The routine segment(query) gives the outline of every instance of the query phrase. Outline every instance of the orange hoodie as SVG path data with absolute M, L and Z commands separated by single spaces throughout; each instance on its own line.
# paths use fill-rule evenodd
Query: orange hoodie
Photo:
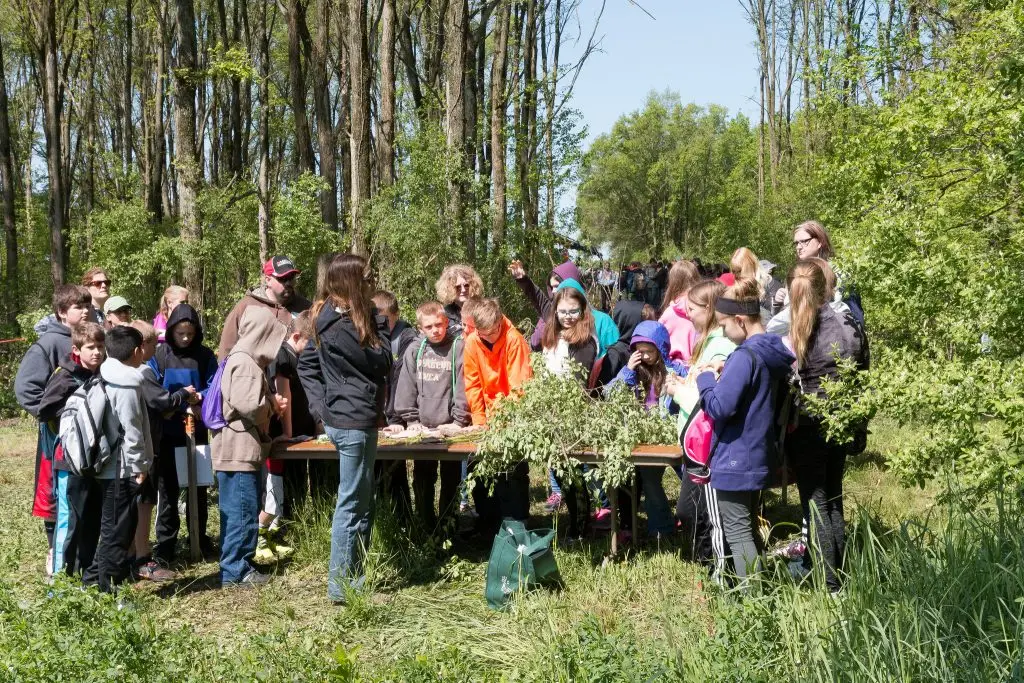
M 500 334 L 492 349 L 488 349 L 486 345 L 475 331 L 466 337 L 464 348 L 464 367 L 465 387 L 473 425 L 486 425 L 487 413 L 497 398 L 521 387 L 532 375 L 530 363 L 530 349 L 526 340 L 507 318 L 503 317 Z

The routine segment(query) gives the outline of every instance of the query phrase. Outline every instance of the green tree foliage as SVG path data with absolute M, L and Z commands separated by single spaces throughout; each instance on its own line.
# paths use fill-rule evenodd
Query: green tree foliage
M 622 258 L 679 254 L 704 258 L 723 257 L 734 243 L 748 243 L 774 257 L 778 245 L 758 235 L 756 195 L 752 191 L 756 168 L 756 133 L 743 115 L 731 118 L 724 108 L 715 105 L 705 108 L 693 104 L 683 105 L 675 93 L 651 94 L 642 110 L 621 117 L 610 133 L 600 136 L 584 157 L 578 199 L 579 220 L 583 233 L 598 243 L 609 242 L 618 256 Z

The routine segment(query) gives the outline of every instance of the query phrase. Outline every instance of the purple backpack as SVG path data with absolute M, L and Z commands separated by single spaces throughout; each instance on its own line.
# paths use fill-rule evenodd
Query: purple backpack
M 228 358 L 227 357 L 219 363 L 215 374 L 208 386 L 207 393 L 202 403 L 201 410 L 201 420 L 208 429 L 215 431 L 222 429 L 227 426 L 223 411 L 223 405 L 221 389 L 221 381 Z

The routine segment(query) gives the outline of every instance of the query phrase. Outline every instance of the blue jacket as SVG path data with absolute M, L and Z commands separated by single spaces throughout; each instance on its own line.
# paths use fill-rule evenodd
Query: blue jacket
M 750 337 L 729 356 L 717 383 L 712 372 L 704 372 L 696 378 L 704 411 L 715 423 L 710 467 L 712 488 L 728 491 L 756 491 L 768 486 L 770 471 L 776 456 L 775 402 L 772 389 L 776 381 L 788 376 L 795 358 L 777 335 L 759 334 Z
M 667 330 L 662 324 L 655 321 L 642 321 L 635 328 L 630 343 L 630 352 L 641 342 L 647 342 L 653 344 L 658 350 L 662 359 L 665 363 L 666 369 L 682 377 L 687 375 L 688 370 L 685 365 L 677 361 L 668 360 L 670 347 L 670 336 Z M 640 383 L 637 373 L 624 364 L 618 374 L 605 388 L 606 393 L 620 382 L 636 390 Z M 673 413 L 679 409 L 672 401 L 670 396 L 664 396 L 660 402 L 657 396 L 650 395 L 644 398 L 646 407 L 650 408 L 659 403 Z
M 193 386 L 205 399 L 210 383 L 218 367 L 217 357 L 213 351 L 203 345 L 203 332 L 198 314 L 189 304 L 180 304 L 174 310 L 168 322 L 165 336 L 166 342 L 160 345 L 149 363 L 163 387 L 172 394 L 187 386 Z M 181 403 L 163 423 L 163 440 L 169 445 L 181 445 L 185 444 L 184 415 L 187 404 Z M 184 322 L 192 322 L 197 332 L 188 347 L 179 347 L 174 344 L 173 327 Z M 197 443 L 206 443 L 205 427 L 197 420 Z M 198 407 L 194 412 L 198 415 Z

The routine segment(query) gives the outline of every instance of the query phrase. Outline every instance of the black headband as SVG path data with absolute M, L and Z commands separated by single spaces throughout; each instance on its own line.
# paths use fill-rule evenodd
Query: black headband
M 760 303 L 756 300 L 738 300 L 721 297 L 717 300 L 715 307 L 716 312 L 726 315 L 744 315 L 754 317 L 760 317 Z

